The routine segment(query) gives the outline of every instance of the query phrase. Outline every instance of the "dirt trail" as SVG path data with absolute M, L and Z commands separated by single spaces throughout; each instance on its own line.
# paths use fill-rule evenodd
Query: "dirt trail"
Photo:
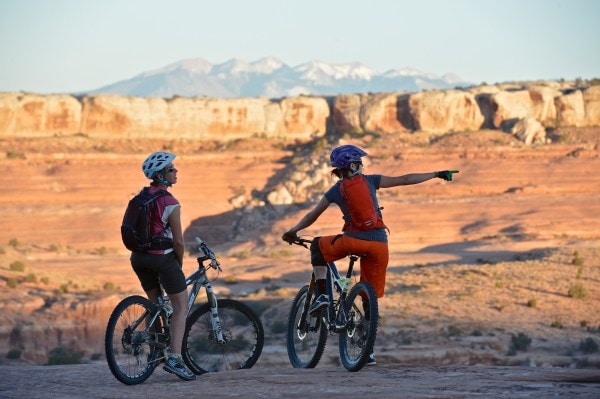
M 264 368 L 258 367 L 248 370 L 232 371 L 201 375 L 193 382 L 184 382 L 159 369 L 145 383 L 135 386 L 125 386 L 116 380 L 105 365 L 85 365 L 79 366 L 10 367 L 0 365 L 0 399 L 49 399 L 114 398 L 144 399 L 158 397 L 167 397 L 171 399 L 183 399 L 199 397 L 209 397 L 213 399 L 238 398 L 392 398 L 396 399 L 471 398 L 564 398 L 595 399 L 600 397 L 600 372 L 587 370 L 551 369 L 512 367 L 463 367 L 459 366 L 411 367 L 398 365 L 388 366 L 374 366 L 352 374 L 339 367 L 327 367 L 308 370 L 285 368 Z

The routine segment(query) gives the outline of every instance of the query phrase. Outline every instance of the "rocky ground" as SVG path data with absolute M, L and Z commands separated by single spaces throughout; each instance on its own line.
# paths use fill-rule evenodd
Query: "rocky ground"
M 380 302 L 381 322 L 376 346 L 379 365 L 375 375 L 407 373 L 396 365 L 450 367 L 459 374 L 464 366 L 514 366 L 506 370 L 565 368 L 572 370 L 598 370 L 600 335 L 600 215 L 600 153 L 598 129 L 567 129 L 551 132 L 552 144 L 530 147 L 502 132 L 486 131 L 432 137 L 421 133 L 384 137 L 359 137 L 343 141 L 363 145 L 369 153 L 366 173 L 400 174 L 452 168 L 461 170 L 453 182 L 431 181 L 420 185 L 390 189 L 380 193 L 386 223 L 390 228 L 391 258 L 385 297 Z M 303 206 L 276 208 L 277 217 L 248 231 L 231 232 L 245 212 L 262 212 L 260 200 L 244 210 L 237 208 L 240 196 L 248 203 L 268 187 L 277 185 L 291 167 L 302 172 L 304 162 L 311 162 L 296 143 L 269 142 L 258 139 L 225 143 L 134 141 L 98 141 L 81 136 L 46 139 L 2 139 L 0 169 L 6 187 L 0 199 L 4 211 L 0 223 L 0 287 L 0 306 L 6 319 L 0 327 L 0 363 L 13 367 L 46 363 L 48 351 L 56 347 L 73 347 L 82 352 L 84 362 L 93 362 L 102 357 L 102 334 L 108 313 L 121 297 L 140 290 L 117 234 L 126 200 L 145 183 L 139 167 L 146 154 L 160 148 L 178 153 L 179 183 L 171 190 L 181 202 L 186 239 L 200 234 L 220 255 L 225 269 L 215 284 L 218 293 L 244 299 L 260 312 L 267 331 L 267 345 L 257 367 L 273 367 L 293 380 L 285 352 L 282 328 L 291 298 L 309 277 L 308 254 L 303 248 L 284 245 L 278 237 L 307 210 Z M 305 234 L 313 236 L 339 232 L 339 211 L 332 209 Z M 329 373 L 338 373 L 334 339 L 330 341 L 322 366 Z M 187 273 L 194 270 L 194 258 L 191 253 L 184 266 Z M 413 397 L 432 397 L 415 391 Z M 312 145 L 317 154 L 323 143 Z

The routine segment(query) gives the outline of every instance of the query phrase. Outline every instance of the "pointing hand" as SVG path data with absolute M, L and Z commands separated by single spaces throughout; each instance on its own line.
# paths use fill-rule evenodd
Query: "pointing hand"
M 435 177 L 440 178 L 446 181 L 452 181 L 452 175 L 455 173 L 459 173 L 459 171 L 457 170 L 446 170 L 442 171 L 439 171 L 435 172 Z

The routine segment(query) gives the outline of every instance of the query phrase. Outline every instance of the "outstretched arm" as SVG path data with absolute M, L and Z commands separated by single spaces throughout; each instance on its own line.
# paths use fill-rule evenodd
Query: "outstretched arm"
M 380 186 L 381 188 L 396 187 L 394 186 L 407 185 L 418 184 L 429 180 L 437 177 L 443 179 L 447 181 L 452 181 L 452 173 L 459 173 L 459 170 L 443 170 L 445 171 L 440 171 L 425 173 L 415 173 L 407 174 L 399 176 L 381 176 Z
M 429 173 L 414 173 L 398 176 L 381 176 L 380 187 L 383 188 L 394 187 L 396 186 L 418 184 L 437 177 L 434 171 Z

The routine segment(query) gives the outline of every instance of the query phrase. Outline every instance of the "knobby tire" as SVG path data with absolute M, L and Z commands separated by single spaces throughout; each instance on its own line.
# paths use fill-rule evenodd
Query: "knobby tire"
M 323 354 L 327 340 L 328 332 L 327 327 L 321 316 L 315 317 L 307 316 L 309 327 L 303 331 L 299 330 L 299 325 L 307 298 L 308 290 L 308 285 L 300 289 L 292 303 L 287 325 L 286 340 L 288 356 L 291 364 L 294 368 L 314 368 L 319 362 Z
M 145 332 L 147 325 L 145 320 L 154 310 L 156 305 L 143 296 L 134 295 L 124 299 L 116 306 L 108 320 L 105 338 L 105 355 L 112 374 L 121 382 L 127 385 L 133 385 L 142 383 L 150 377 L 159 362 L 155 360 L 159 355 L 151 352 L 156 351 L 150 342 L 155 339 L 155 335 Z M 160 330 L 160 317 L 152 328 Z M 137 322 L 137 328 L 133 327 Z
M 182 355 L 186 363 L 194 373 L 199 374 L 229 370 L 252 368 L 261 354 L 264 343 L 264 331 L 261 321 L 251 308 L 241 302 L 230 299 L 218 299 L 218 313 L 223 333 L 226 343 L 221 344 L 216 341 L 216 336 L 211 323 L 210 306 L 207 302 L 200 306 L 191 313 L 187 320 L 186 328 L 184 336 Z
M 345 304 L 345 310 L 349 321 L 347 329 L 339 334 L 339 346 L 340 358 L 345 368 L 349 371 L 353 372 L 358 371 L 363 368 L 373 350 L 378 326 L 378 305 L 376 293 L 371 285 L 367 282 L 359 282 L 350 289 Z M 367 298 L 366 307 L 363 298 Z

